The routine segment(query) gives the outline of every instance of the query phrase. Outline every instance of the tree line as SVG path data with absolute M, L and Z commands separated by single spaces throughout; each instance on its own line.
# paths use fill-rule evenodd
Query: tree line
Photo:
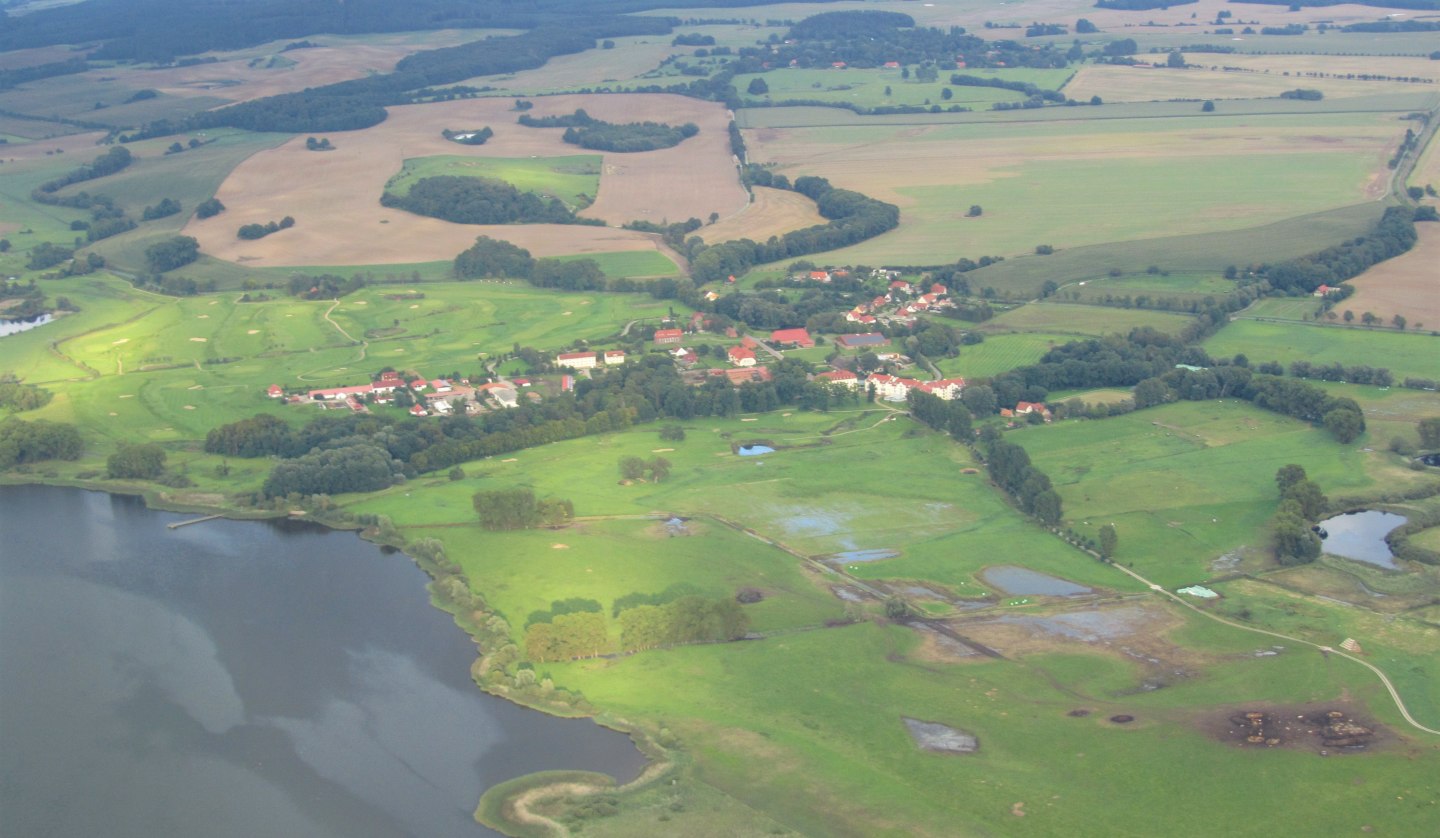
M 546 199 L 531 192 L 523 192 L 507 182 L 491 178 L 444 175 L 424 178 L 412 185 L 406 195 L 385 192 L 381 198 L 382 205 L 448 221 L 465 224 L 542 223 L 604 225 L 602 220 L 580 218 L 562 202 L 555 198 Z
M 1253 272 L 1255 276 L 1266 280 L 1277 292 L 1310 294 L 1321 285 L 1338 285 L 1345 280 L 1356 277 L 1373 265 L 1409 251 L 1418 239 L 1415 228 L 1416 209 L 1404 206 L 1392 206 L 1386 208 L 1381 218 L 1369 233 L 1303 257 L 1274 264 L 1257 266 Z M 1428 219 L 1429 212 L 1420 217 Z

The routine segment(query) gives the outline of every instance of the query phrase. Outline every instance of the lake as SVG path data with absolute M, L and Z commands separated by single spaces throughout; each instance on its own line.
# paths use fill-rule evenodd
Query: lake
M 163 525 L 194 516 L 149 511 L 139 499 L 58 488 L 0 486 L 0 809 L 4 834 L 139 836 L 198 834 L 209 836 L 494 836 L 471 816 L 484 788 L 544 768 L 600 770 L 624 782 L 637 776 L 645 761 L 627 737 L 584 720 L 561 720 L 482 693 L 468 677 L 476 647 L 448 616 L 429 605 L 425 575 L 405 556 L 315 525 L 218 520 L 170 531 Z
M 53 316 L 47 313 L 28 319 L 6 320 L 0 319 L 0 337 L 23 332 L 46 324 L 53 321 Z
M 1319 526 L 1327 533 L 1322 549 L 1326 553 L 1368 563 L 1389 569 L 1397 569 L 1392 552 L 1384 539 L 1389 532 L 1406 523 L 1407 518 L 1397 514 L 1374 510 L 1339 515 L 1320 521 Z

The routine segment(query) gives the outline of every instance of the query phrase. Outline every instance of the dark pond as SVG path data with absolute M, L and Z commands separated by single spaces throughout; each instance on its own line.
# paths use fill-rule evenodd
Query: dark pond
M 1075 596 L 1092 593 L 1092 589 L 1069 581 L 1024 568 L 1012 566 L 994 566 L 986 569 L 979 574 L 981 580 L 1008 595 L 1026 596 L 1033 595 L 1056 596 Z
M 55 488 L 0 487 L 0 832 L 7 835 L 106 836 L 493 836 L 472 821 L 472 811 L 485 787 L 535 770 L 569 768 L 603 771 L 625 782 L 638 774 L 644 760 L 626 737 L 583 720 L 560 720 L 480 693 L 468 676 L 476 649 L 448 616 L 429 605 L 424 575 L 405 555 L 388 554 L 354 536 L 307 525 L 214 521 L 171 531 L 164 524 L 190 517 L 150 511 L 137 499 Z
M 0 319 L 0 337 L 20 333 L 46 324 L 53 321 L 53 316 L 49 314 L 41 314 L 29 319 L 9 320 Z
M 769 446 L 758 444 L 744 445 L 738 447 L 737 452 L 740 456 L 756 456 L 770 453 L 774 453 L 775 449 Z
M 1343 514 L 1319 522 L 1319 527 L 1327 534 L 1323 543 L 1324 552 L 1390 569 L 1397 569 L 1393 554 L 1384 539 L 1389 532 L 1406 523 L 1407 519 L 1401 515 L 1375 510 Z
M 1417 458 L 1423 465 L 1434 467 L 1440 467 L 1440 453 L 1430 453 Z

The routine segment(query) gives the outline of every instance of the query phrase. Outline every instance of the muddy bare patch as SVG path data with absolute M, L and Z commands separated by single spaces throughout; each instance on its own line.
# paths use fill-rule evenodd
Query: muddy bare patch
M 1388 732 L 1372 720 L 1359 714 L 1344 703 L 1280 707 L 1256 706 L 1228 710 L 1206 719 L 1203 724 L 1209 734 L 1224 742 L 1247 748 L 1286 748 L 1312 751 L 1323 756 L 1338 754 L 1364 752 L 1387 740 Z
M 965 754 L 973 753 L 978 750 L 979 744 L 977 737 L 965 731 L 939 723 L 923 721 L 907 717 L 901 717 L 912 738 L 921 749 L 938 753 Z
M 1177 677 L 1192 668 L 1199 661 L 1195 653 L 1181 649 L 1166 639 L 1165 634 L 1179 623 L 1179 619 L 1161 609 L 1141 605 L 1126 604 L 1117 606 L 1067 611 L 1044 615 L 1032 614 L 1011 614 L 956 620 L 948 623 L 968 638 L 995 650 L 1006 657 L 1018 657 L 1084 648 L 1118 655 Z

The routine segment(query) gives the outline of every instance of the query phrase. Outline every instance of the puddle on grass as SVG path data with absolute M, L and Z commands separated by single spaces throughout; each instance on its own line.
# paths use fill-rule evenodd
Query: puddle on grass
M 1017 596 L 1078 596 L 1093 593 L 1093 589 L 1052 576 L 1016 566 L 995 566 L 984 570 L 979 575 L 984 582 L 1008 595 Z
M 901 717 L 911 737 L 921 749 L 942 753 L 963 754 L 974 753 L 979 747 L 978 739 L 974 735 L 959 729 L 935 722 L 927 722 L 907 717 Z
M 769 446 L 757 444 L 751 445 L 742 445 L 737 448 L 737 454 L 740 456 L 757 456 L 765 454 L 774 453 L 775 449 Z
M 825 558 L 826 562 L 833 565 L 841 565 L 853 563 L 862 563 L 882 560 L 896 557 L 900 555 L 898 551 L 886 548 L 878 548 L 876 549 L 865 549 L 851 550 L 835 553 Z M 933 591 L 926 594 L 933 596 Z

